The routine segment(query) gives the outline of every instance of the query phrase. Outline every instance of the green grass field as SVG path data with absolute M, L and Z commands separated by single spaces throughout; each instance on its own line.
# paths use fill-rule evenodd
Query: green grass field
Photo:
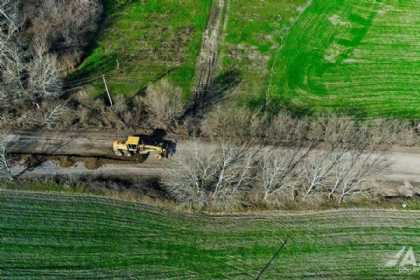
M 250 279 L 254 279 L 287 239 L 286 244 L 260 279 L 418 279 L 420 274 L 411 270 L 401 274 L 397 268 L 384 268 L 385 263 L 404 246 L 412 247 L 415 252 L 420 252 L 420 212 L 410 212 L 371 210 L 347 210 L 302 214 L 269 214 L 258 216 L 223 216 L 217 217 L 181 215 L 167 212 L 137 204 L 120 202 L 97 197 L 65 194 L 48 194 L 2 190 L 0 196 L 0 279 Z
M 347 114 L 362 118 L 381 117 L 420 118 L 419 102 L 420 46 L 418 2 L 413 0 L 400 1 L 394 0 L 331 1 L 309 0 L 253 0 L 247 1 L 229 0 L 223 32 L 218 73 L 222 75 L 232 70 L 239 70 L 241 82 L 236 89 L 235 99 L 259 110 L 269 101 L 271 105 L 285 107 L 298 113 L 309 113 L 330 112 Z M 166 77 L 184 92 L 184 100 L 188 100 L 194 75 L 194 69 L 212 0 L 112 1 L 105 1 L 107 19 L 96 44 L 76 74 L 76 79 L 94 79 L 106 74 L 112 93 L 131 96 L 142 91 L 149 84 Z M 88 91 L 94 96 L 104 92 L 103 82 L 99 79 L 88 86 Z
M 266 91 L 268 80 L 270 76 L 271 68 L 270 64 L 277 49 L 282 46 L 282 41 L 287 32 L 286 28 L 291 25 L 292 19 L 299 14 L 299 7 L 304 4 L 305 0 L 287 0 L 283 1 L 273 0 L 260 1 L 256 0 L 243 1 L 239 0 L 229 0 L 228 5 L 227 14 L 224 31 L 224 39 L 221 43 L 220 66 L 220 72 L 236 69 L 240 72 L 241 82 L 239 86 L 235 91 L 239 93 L 235 96 L 244 102 L 248 102 L 251 99 L 258 99 Z
M 331 1 L 313 0 L 311 5 L 301 14 L 298 20 L 288 33 L 283 48 L 278 51 L 274 61 L 272 85 L 274 98 L 302 111 L 330 111 L 350 114 L 362 117 L 419 117 L 420 92 L 419 91 L 420 81 L 418 77 L 420 73 L 420 36 L 417 31 L 420 26 L 419 18 L 419 2 L 412 0 L 403 1 L 389 0 L 380 1 L 372 0 L 343 0 Z
M 195 69 L 196 58 L 200 50 L 201 40 L 207 21 L 211 0 L 184 0 L 180 1 L 166 0 L 133 1 L 127 0 L 115 1 L 109 0 L 104 2 L 106 18 L 103 28 L 95 45 L 74 76 L 75 80 L 98 79 L 87 88 L 93 97 L 104 92 L 104 86 L 101 80 L 97 78 L 105 73 L 112 94 L 132 96 L 142 91 L 149 84 L 164 77 L 172 81 L 174 86 L 179 87 L 183 90 L 185 99 L 189 96 Z

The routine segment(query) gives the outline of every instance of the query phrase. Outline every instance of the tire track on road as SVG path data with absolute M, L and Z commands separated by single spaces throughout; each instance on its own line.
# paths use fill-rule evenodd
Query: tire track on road
M 216 72 L 219 48 L 219 42 L 221 37 L 224 24 L 223 24 L 225 16 L 227 1 L 229 0 L 215 0 L 212 5 L 206 30 L 203 35 L 201 50 L 196 65 L 195 82 L 192 93 L 192 110 L 200 105 L 201 101 L 205 100 L 205 96 L 210 88 Z

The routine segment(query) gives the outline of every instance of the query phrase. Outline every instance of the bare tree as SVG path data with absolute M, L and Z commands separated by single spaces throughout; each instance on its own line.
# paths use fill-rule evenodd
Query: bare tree
M 312 152 L 307 159 L 303 162 L 302 167 L 302 175 L 304 194 L 304 200 L 310 195 L 315 192 L 322 192 L 327 186 L 329 182 L 328 181 L 333 174 L 334 167 L 339 163 L 342 158 L 344 151 L 340 152 L 337 150 L 324 150 L 320 149 Z
M 57 55 L 60 63 L 66 70 L 71 70 L 79 63 L 82 56 L 82 50 L 89 42 L 89 37 L 97 30 L 100 17 L 102 13 L 102 1 L 96 0 L 74 0 L 70 1 L 64 0 L 37 0 L 35 6 L 33 1 L 28 1 L 23 3 L 23 21 L 29 23 L 25 33 L 36 41 L 41 42 L 45 45 L 48 51 Z
M 181 113 L 183 108 L 181 98 L 181 90 L 173 87 L 168 80 L 164 79 L 156 84 L 149 87 L 146 92 L 146 96 L 144 98 L 144 103 L 148 108 L 151 113 L 151 120 L 155 125 L 160 126 L 166 127 L 174 123 L 177 117 Z
M 62 81 L 59 76 L 58 68 L 56 59 L 53 55 L 49 55 L 46 46 L 41 43 L 42 42 L 38 42 L 33 45 L 33 57 L 31 61 L 27 67 L 28 83 L 28 89 L 31 93 L 31 97 L 33 102 L 47 98 L 54 98 L 58 97 L 61 91 L 62 85 Z
M 253 173 L 250 171 L 253 169 L 259 149 L 259 148 L 250 146 L 245 144 L 238 146 L 231 143 L 222 143 L 219 144 L 219 161 L 217 165 L 215 176 L 217 179 L 212 196 L 212 199 L 221 199 L 237 194 L 240 189 L 246 189 L 255 178 Z
M 212 207 L 222 209 L 227 209 L 231 208 L 237 197 L 244 194 L 247 189 L 251 187 L 255 181 L 255 165 L 258 148 L 252 148 L 246 145 L 239 146 L 229 143 L 219 143 L 209 148 L 194 141 L 193 143 L 181 148 L 182 150 L 175 158 L 175 165 L 173 169 L 168 170 L 167 183 L 170 190 L 178 200 L 186 203 L 192 206 L 201 208 L 206 207 Z
M 357 125 L 353 120 L 335 117 L 321 120 L 313 123 L 311 132 L 314 138 L 322 138 L 323 142 L 319 149 L 313 151 L 302 164 L 302 186 L 305 200 L 314 194 L 321 194 L 328 193 L 329 199 L 336 199 L 341 203 L 345 197 L 349 197 L 356 193 L 366 193 L 368 190 L 362 186 L 364 183 L 385 166 L 382 158 L 379 153 L 375 153 L 378 149 L 378 145 L 383 142 L 386 134 L 372 134 L 369 130 L 369 126 Z
M 299 181 L 297 179 L 300 174 L 298 172 L 298 168 L 307 157 L 312 147 L 311 145 L 309 146 L 304 146 L 293 148 L 266 148 L 261 151 L 262 155 L 259 159 L 260 163 L 259 167 L 259 180 L 263 188 L 264 194 L 264 201 L 268 202 L 273 195 L 292 191 L 296 188 Z
M 293 118 L 290 114 L 282 112 L 270 119 L 268 124 L 266 124 L 266 129 L 264 130 L 264 134 L 265 142 L 271 145 L 288 145 L 299 146 L 304 143 L 305 140 L 308 140 L 313 143 L 318 142 L 319 138 L 307 137 L 310 132 L 310 127 L 313 121 L 306 118 Z
M 61 92 L 62 84 L 55 57 L 48 54 L 48 48 L 40 41 L 32 42 L 28 46 L 23 42 L 21 33 L 22 27 L 21 10 L 20 1 L 4 0 L 0 5 L 0 96 L 0 108 L 5 116 L 6 114 L 9 119 L 25 121 L 21 122 L 30 125 L 36 122 L 37 118 L 25 118 L 26 115 L 36 116 L 52 106 L 45 106 L 42 108 L 41 103 L 45 100 L 50 100 L 58 97 Z M 51 115 L 56 115 L 57 110 L 52 109 Z
M 7 121 L 13 120 L 14 124 L 23 115 L 28 114 L 29 123 L 33 123 L 35 112 L 33 106 L 25 107 L 27 101 L 33 101 L 57 96 L 60 89 L 60 81 L 55 63 L 52 58 L 48 56 L 39 48 L 32 48 L 33 53 L 28 55 L 22 42 L 20 37 L 21 19 L 20 1 L 10 0 L 2 0 L 0 4 L 0 98 L 1 120 L 3 125 Z M 13 178 L 7 156 L 7 144 L 6 137 L 7 133 L 4 130 L 0 136 L 0 175 L 9 179 Z M 55 109 L 51 113 L 55 115 Z M 51 118 L 47 121 L 51 123 Z
M 7 147 L 7 143 L 6 134 L 1 132 L 0 137 L 0 179 L 5 178 L 12 181 L 13 177 L 8 160 Z
M 251 142 L 256 142 L 257 138 L 259 144 L 264 144 L 262 140 L 267 127 L 264 127 L 265 123 L 264 116 L 261 116 L 256 113 L 244 108 L 237 108 L 230 104 L 222 106 L 218 106 L 209 113 L 206 119 L 204 119 L 201 125 L 201 130 L 204 136 L 208 137 L 214 140 L 221 139 L 227 139 L 232 142 L 238 143 Z
M 328 195 L 330 199 L 336 198 L 339 203 L 342 203 L 346 197 L 350 197 L 355 194 L 360 194 L 368 192 L 369 190 L 368 186 L 369 180 L 372 176 L 376 175 L 385 168 L 387 164 L 384 158 L 380 154 L 369 151 L 352 151 L 354 152 L 349 152 L 344 156 L 342 158 L 334 168 L 335 179 L 332 183 Z
M 14 102 L 22 97 L 24 93 L 24 84 L 22 78 L 22 74 L 24 71 L 24 62 L 22 56 L 22 52 L 17 41 L 17 34 L 19 29 L 18 14 L 18 1 L 6 0 L 0 4 L 0 98 L 1 106 L 4 107 L 13 106 Z
M 13 0 L 3 0 L 0 4 L 0 25 L 5 32 L 9 33 L 13 33 L 18 27 L 18 23 L 19 11 L 18 7 L 19 5 L 19 1 Z
M 209 197 L 208 190 L 208 186 L 212 184 L 216 162 L 216 147 L 207 148 L 206 153 L 205 151 L 206 147 L 196 142 L 187 145 L 188 148 L 184 148 L 186 152 L 178 153 L 175 158 L 175 168 L 168 169 L 167 183 L 171 192 L 175 195 L 176 199 L 192 206 L 195 205 L 200 208 L 201 208 L 207 205 Z

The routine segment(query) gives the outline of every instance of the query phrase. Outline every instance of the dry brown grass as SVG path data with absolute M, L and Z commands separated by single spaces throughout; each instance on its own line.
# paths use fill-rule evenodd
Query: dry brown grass
M 171 126 L 173 126 L 176 122 L 177 117 L 182 113 L 183 109 L 183 105 L 181 99 L 182 90 L 173 86 L 168 80 L 164 79 L 157 83 L 152 85 L 147 89 L 146 94 L 143 99 L 143 101 L 150 114 L 149 119 L 150 123 L 157 127 L 166 129 Z

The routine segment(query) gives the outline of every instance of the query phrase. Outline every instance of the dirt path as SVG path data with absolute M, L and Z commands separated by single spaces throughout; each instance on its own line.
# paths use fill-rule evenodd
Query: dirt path
M 161 175 L 165 169 L 170 167 L 172 161 L 170 160 L 155 161 L 147 160 L 144 164 L 132 163 L 118 164 L 116 163 L 106 164 L 96 170 L 89 170 L 84 167 L 83 163 L 79 163 L 73 167 L 67 168 L 63 168 L 49 162 L 46 163 L 30 171 L 26 172 L 25 176 L 38 175 L 88 175 L 99 174 L 136 176 L 143 175 Z M 420 183 L 420 151 L 416 151 L 412 153 L 395 151 L 389 152 L 385 157 L 390 162 L 390 166 L 379 176 L 379 179 L 386 181 L 404 182 L 407 181 L 411 183 Z
M 124 131 L 116 132 L 115 130 L 103 131 L 93 131 L 89 130 L 81 131 L 57 131 L 43 130 L 41 131 L 17 131 L 7 136 L 5 141 L 8 141 L 8 152 L 14 154 L 36 154 L 50 156 L 74 156 L 87 157 L 110 158 L 114 158 L 112 150 L 112 141 L 116 139 L 126 139 L 128 135 L 139 135 L 147 144 L 154 145 L 158 143 L 166 143 L 170 153 L 172 149 L 176 149 L 174 140 L 167 140 L 173 137 L 161 134 L 159 135 L 154 132 L 148 134 L 141 131 Z
M 387 153 L 385 157 L 389 161 L 390 165 L 383 173 L 383 179 L 390 181 L 407 181 L 413 183 L 420 183 L 420 149 L 416 148 L 408 149 L 404 149 L 396 147 L 391 151 Z
M 46 161 L 37 167 L 26 171 L 24 166 L 15 166 L 12 170 L 14 174 L 21 174 L 19 178 L 35 178 L 39 177 L 72 176 L 91 176 L 95 177 L 99 176 L 120 177 L 131 177 L 136 176 L 149 177 L 160 177 L 165 172 L 164 163 L 155 164 L 151 163 L 133 164 L 107 164 L 94 170 L 86 168 L 83 162 L 77 162 L 74 166 L 67 168 L 61 167 L 52 161 Z
M 111 144 L 113 139 L 118 136 L 114 133 L 85 132 L 53 131 L 41 131 L 39 132 L 19 131 L 6 137 L 8 144 L 8 153 L 31 154 L 54 155 L 70 155 L 99 157 L 112 155 L 112 148 Z
M 120 132 L 118 136 L 114 131 L 105 131 L 101 132 L 95 131 L 74 132 L 70 131 L 51 131 L 33 132 L 21 131 L 7 136 L 9 143 L 9 153 L 24 153 L 47 155 L 63 155 L 87 157 L 112 158 L 112 140 L 118 137 L 125 137 L 134 132 Z M 162 175 L 165 169 L 170 167 L 172 162 L 170 159 L 159 161 L 149 159 L 142 163 L 128 162 L 111 162 L 106 164 L 95 170 L 88 170 L 81 162 L 70 168 L 62 168 L 48 161 L 36 168 L 25 172 L 23 176 L 70 175 L 94 175 L 103 174 L 121 176 L 135 176 Z M 380 180 L 399 183 L 408 182 L 413 184 L 420 183 L 420 148 L 409 148 L 395 147 L 390 151 L 386 152 L 384 156 L 389 163 L 389 167 L 377 178 Z M 174 147 L 174 152 L 181 153 L 184 149 L 188 149 L 188 143 L 179 143 Z M 18 167 L 15 171 L 21 171 L 23 167 Z
M 194 102 L 198 102 L 203 99 L 203 96 L 211 85 L 216 70 L 218 53 L 219 40 L 222 32 L 225 6 L 226 6 L 228 0 L 214 0 L 210 13 L 207 27 L 204 33 L 202 43 L 201 49 L 196 66 L 195 83 L 193 91 Z

